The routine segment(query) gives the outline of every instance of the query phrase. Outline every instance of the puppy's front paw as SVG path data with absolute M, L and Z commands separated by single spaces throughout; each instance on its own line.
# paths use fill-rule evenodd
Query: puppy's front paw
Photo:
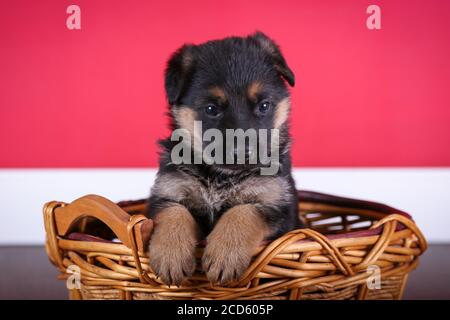
M 253 205 L 239 205 L 230 209 L 221 217 L 216 226 L 207 238 L 207 245 L 204 252 L 202 260 L 202 266 L 209 280 L 213 283 L 219 283 L 223 285 L 234 280 L 239 280 L 249 265 L 253 254 L 258 246 L 267 234 L 268 229 L 263 219 Z
M 167 285 L 175 285 L 179 286 L 185 278 L 192 276 L 195 269 L 195 257 L 193 252 L 194 251 L 182 246 L 178 246 L 175 242 L 168 242 L 163 239 L 155 239 L 151 241 L 149 252 L 150 260 L 150 266 L 157 276 Z
M 208 239 L 208 244 L 202 258 L 202 265 L 203 269 L 206 273 L 208 279 L 213 283 L 218 283 L 224 285 L 232 281 L 240 279 L 251 261 L 252 256 L 251 251 L 246 250 L 247 248 L 242 247 L 242 244 L 230 244 L 229 242 L 215 241 Z
M 157 276 L 167 285 L 175 285 L 180 286 L 186 278 L 192 276 L 196 266 L 195 252 L 198 236 L 197 227 L 192 217 L 188 211 L 181 207 L 169 208 L 164 210 L 167 211 L 159 213 L 156 219 L 156 224 L 154 233 L 150 241 L 149 252 L 149 262 L 150 266 Z

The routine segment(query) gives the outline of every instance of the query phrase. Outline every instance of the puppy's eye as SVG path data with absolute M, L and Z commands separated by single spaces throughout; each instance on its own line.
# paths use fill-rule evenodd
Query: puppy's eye
M 208 116 L 213 117 L 218 117 L 220 115 L 220 111 L 218 107 L 212 104 L 208 104 L 205 108 L 205 112 Z
M 269 101 L 263 100 L 258 106 L 258 111 L 260 114 L 264 114 L 268 112 L 269 111 L 271 107 L 271 103 Z

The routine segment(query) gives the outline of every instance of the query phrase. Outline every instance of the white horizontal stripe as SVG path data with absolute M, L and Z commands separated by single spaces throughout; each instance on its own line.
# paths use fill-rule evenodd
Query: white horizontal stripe
M 148 196 L 150 187 L 155 177 L 156 169 L 91 169 L 11 170 L 1 169 L 0 174 L 0 244 L 42 244 L 44 240 L 44 232 L 42 214 L 42 206 L 46 201 L 57 200 L 69 202 L 83 195 L 91 193 L 102 195 L 114 201 L 144 198 Z M 294 169 L 294 175 L 298 188 L 381 202 L 403 210 L 411 214 L 430 242 L 450 242 L 450 168 L 438 168 L 434 169 L 422 168 L 368 168 L 354 169 L 332 168 Z

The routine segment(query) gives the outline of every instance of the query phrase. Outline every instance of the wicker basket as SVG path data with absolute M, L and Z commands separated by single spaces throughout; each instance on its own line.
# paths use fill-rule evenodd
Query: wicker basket
M 46 234 L 46 249 L 51 262 L 59 268 L 62 279 L 68 279 L 77 272 L 80 280 L 69 291 L 71 299 L 401 299 L 408 277 L 408 273 L 418 265 L 418 258 L 427 248 L 426 240 L 409 215 L 396 209 L 377 203 L 351 199 L 299 190 L 300 217 L 308 228 L 292 231 L 268 244 L 263 244 L 255 253 L 253 261 L 240 281 L 229 287 L 218 287 L 210 284 L 200 268 L 182 287 L 167 286 L 160 282 L 151 271 L 145 251 L 154 223 L 143 215 L 146 205 L 145 200 L 114 203 L 100 196 L 88 195 L 78 199 L 69 204 L 53 201 L 44 206 L 44 218 Z M 197 258 L 201 257 L 203 248 L 198 247 Z M 381 276 L 377 287 L 377 273 Z

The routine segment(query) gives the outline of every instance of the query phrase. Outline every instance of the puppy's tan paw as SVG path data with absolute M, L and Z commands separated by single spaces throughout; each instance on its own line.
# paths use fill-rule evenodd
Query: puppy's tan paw
M 159 240 L 156 239 L 151 242 L 149 251 L 150 261 L 150 266 L 157 276 L 167 285 L 175 285 L 180 286 L 186 278 L 192 276 L 195 269 L 195 265 L 196 263 L 193 251 L 186 248 L 179 247 L 172 243 L 166 243 L 163 239 Z M 156 246 L 155 241 L 161 243 Z
M 155 229 L 150 241 L 149 252 L 149 262 L 150 266 L 157 276 L 167 285 L 175 285 L 180 286 L 186 278 L 192 276 L 196 264 L 195 253 L 198 237 L 198 232 L 196 224 L 189 212 L 180 206 L 165 209 L 159 213 L 156 219 Z
M 212 241 L 208 243 L 202 258 L 202 266 L 210 282 L 225 285 L 230 282 L 237 280 L 239 280 L 247 268 L 253 255 L 245 249 L 237 245 L 228 246 L 226 243 L 217 241 Z
M 268 229 L 265 223 L 253 205 L 238 205 L 225 212 L 207 239 L 207 244 L 202 259 L 202 266 L 209 280 L 213 283 L 219 283 L 223 285 L 235 280 L 239 280 L 249 265 L 254 252 L 266 235 Z

